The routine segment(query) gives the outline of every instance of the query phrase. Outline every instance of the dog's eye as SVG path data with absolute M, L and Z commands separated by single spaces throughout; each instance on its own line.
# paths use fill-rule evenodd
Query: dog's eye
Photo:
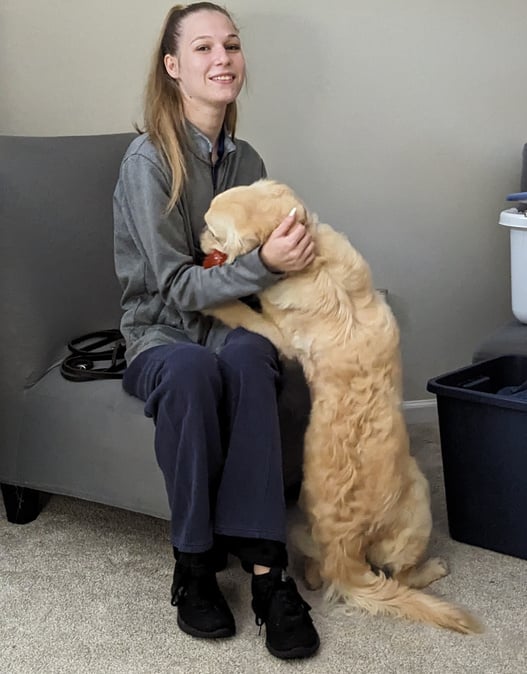
M 214 232 L 206 222 L 205 225 L 202 231 L 211 237 L 215 239 L 216 239 L 215 233 Z

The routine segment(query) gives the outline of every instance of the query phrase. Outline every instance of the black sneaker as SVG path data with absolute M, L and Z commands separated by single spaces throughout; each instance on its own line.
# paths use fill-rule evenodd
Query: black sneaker
M 208 564 L 184 564 L 191 558 L 199 558 L 201 555 L 185 555 L 181 553 L 175 568 L 171 592 L 173 605 L 178 607 L 177 623 L 181 630 L 195 637 L 206 638 L 221 638 L 230 637 L 235 634 L 235 621 L 227 603 L 217 583 L 215 572 Z
M 256 616 L 256 624 L 261 627 L 264 623 L 266 627 L 266 646 L 272 655 L 282 659 L 303 658 L 311 656 L 318 650 L 320 643 L 319 637 L 309 614 L 311 607 L 302 599 L 292 578 L 288 577 L 281 568 L 272 568 L 270 572 L 262 575 L 252 575 L 252 607 Z

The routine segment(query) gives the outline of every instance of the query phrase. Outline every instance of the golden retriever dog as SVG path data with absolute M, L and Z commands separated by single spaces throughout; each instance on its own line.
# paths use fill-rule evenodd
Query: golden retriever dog
M 227 263 L 261 245 L 295 206 L 298 220 L 310 229 L 316 248 L 316 259 L 303 271 L 289 274 L 260 294 L 261 313 L 236 300 L 205 310 L 233 328 L 240 326 L 269 338 L 286 357 L 300 360 L 311 391 L 312 409 L 305 437 L 304 472 L 300 502 L 308 523 L 309 543 L 303 542 L 306 581 L 313 589 L 325 582 L 328 598 L 354 603 L 371 612 L 409 618 L 467 633 L 480 631 L 480 624 L 466 610 L 419 590 L 449 573 L 442 560 L 424 558 L 432 526 L 428 483 L 409 451 L 409 440 L 402 411 L 402 393 L 398 327 L 389 306 L 373 286 L 369 266 L 347 238 L 328 225 L 318 223 L 288 186 L 264 179 L 250 185 L 233 188 L 215 197 L 205 215 L 206 226 L 201 241 L 205 254 L 215 249 L 227 254 Z

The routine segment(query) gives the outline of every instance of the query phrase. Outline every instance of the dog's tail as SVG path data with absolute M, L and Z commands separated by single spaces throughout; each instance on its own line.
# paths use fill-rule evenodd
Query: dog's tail
M 373 614 L 383 614 L 431 624 L 435 626 L 451 629 L 466 634 L 471 634 L 483 631 L 480 622 L 463 608 L 416 589 L 408 587 L 394 579 L 386 576 L 382 573 L 377 576 L 366 563 L 348 561 L 345 579 L 331 581 L 327 593 L 328 599 L 341 600 L 348 604 L 354 603 Z

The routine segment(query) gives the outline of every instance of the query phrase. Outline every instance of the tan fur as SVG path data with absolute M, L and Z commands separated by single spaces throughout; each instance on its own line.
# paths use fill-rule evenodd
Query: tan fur
M 240 326 L 268 337 L 286 357 L 299 358 L 310 386 L 312 401 L 311 419 L 305 436 L 304 477 L 300 502 L 308 521 L 308 536 L 296 535 L 306 555 L 306 580 L 314 588 L 325 582 L 329 597 L 355 603 L 373 613 L 382 613 L 422 621 L 468 633 L 480 631 L 480 625 L 466 610 L 418 590 L 449 572 L 441 560 L 424 560 L 432 525 L 428 483 L 409 452 L 409 440 L 401 408 L 401 372 L 398 328 L 390 308 L 373 286 L 369 266 L 347 238 L 326 224 L 318 224 L 288 186 L 265 180 L 247 186 L 234 188 L 215 197 L 205 217 L 208 226 L 201 239 L 205 254 L 216 248 L 228 254 L 228 262 L 262 244 L 294 206 L 300 219 L 310 228 L 316 247 L 316 259 L 306 270 L 290 275 L 258 295 L 262 305 L 261 315 L 237 301 L 206 310 L 233 328 Z

